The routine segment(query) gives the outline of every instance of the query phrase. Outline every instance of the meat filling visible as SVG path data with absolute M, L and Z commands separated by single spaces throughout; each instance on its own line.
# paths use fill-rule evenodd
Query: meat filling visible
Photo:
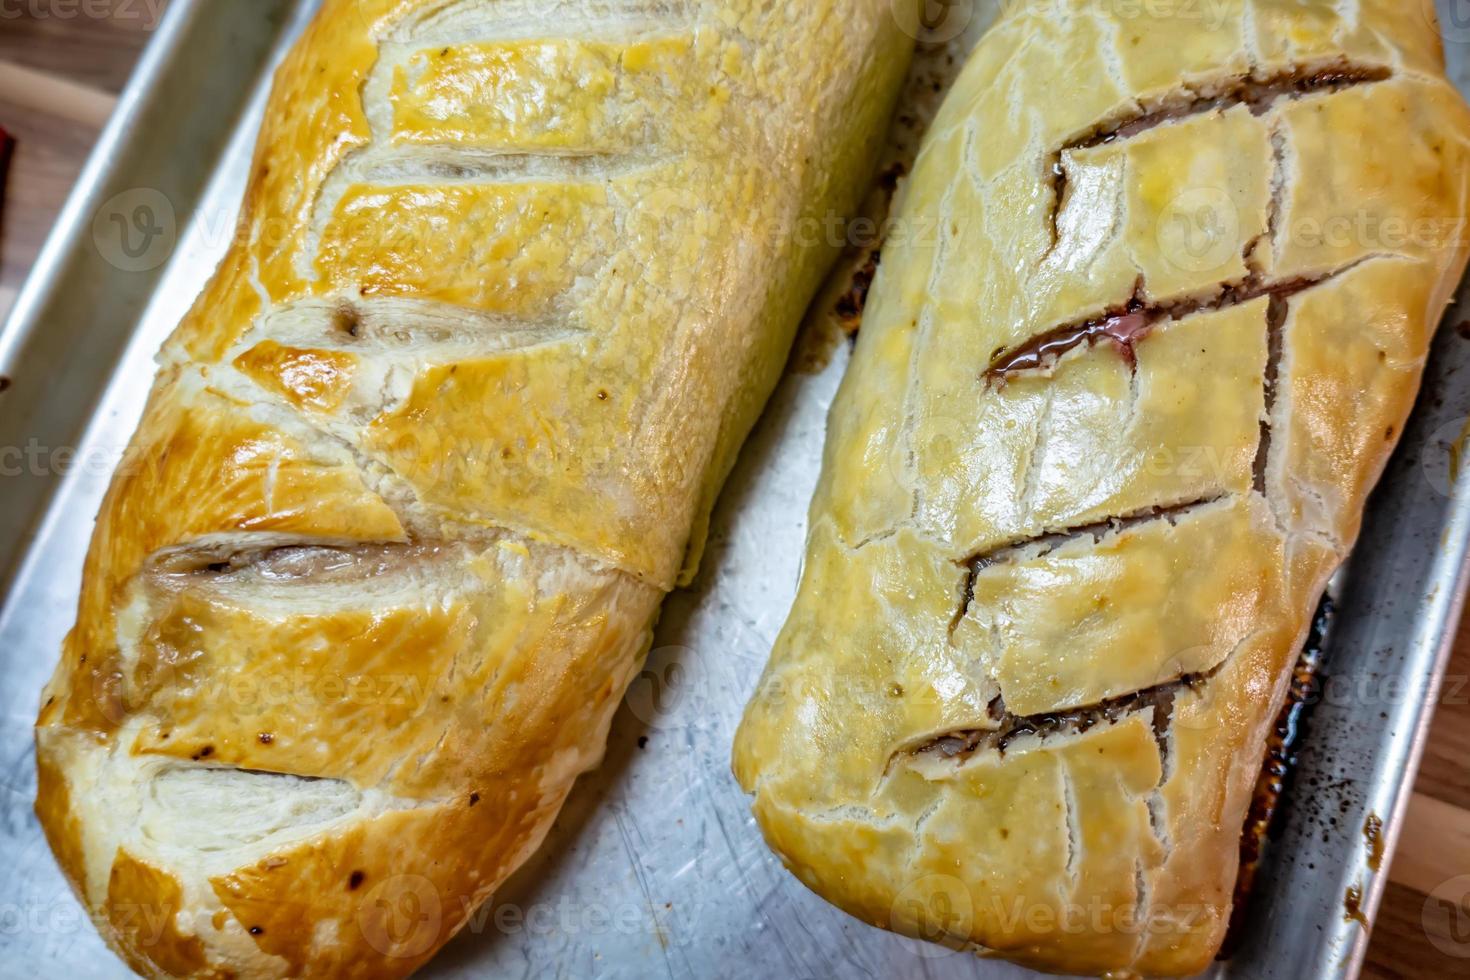
M 1253 274 L 1236 281 L 1223 284 L 1207 293 L 1164 301 L 1145 301 L 1141 282 L 1125 306 L 1041 332 L 1016 346 L 997 350 L 981 377 L 988 383 L 1003 383 L 1009 376 L 1026 371 L 1050 368 L 1064 354 L 1076 347 L 1106 341 L 1118 348 L 1131 368 L 1136 366 L 1135 346 L 1159 324 L 1203 313 L 1219 311 L 1264 297 L 1272 299 L 1271 316 L 1284 323 L 1286 310 L 1285 301 L 1294 295 L 1341 275 L 1373 256 L 1369 256 L 1322 274 L 1275 280 Z
M 1024 716 L 1007 713 L 1001 696 L 992 700 L 987 711 L 997 723 L 997 727 L 962 730 L 945 733 L 909 750 L 911 756 L 938 756 L 962 760 L 979 752 L 995 751 L 1003 756 L 1011 742 L 1028 735 L 1042 741 L 1059 735 L 1076 735 L 1084 733 L 1100 724 L 1113 724 L 1131 715 L 1147 713 L 1151 716 L 1156 735 L 1161 737 L 1166 730 L 1175 699 L 1182 690 L 1193 690 L 1213 676 L 1212 672 L 1187 673 L 1172 681 L 1105 700 L 1097 704 L 1066 711 Z

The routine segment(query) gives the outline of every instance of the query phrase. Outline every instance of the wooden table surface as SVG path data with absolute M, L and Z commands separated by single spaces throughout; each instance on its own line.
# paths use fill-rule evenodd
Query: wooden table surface
M 0 215 L 0 318 L 10 305 L 141 48 L 150 37 L 157 0 L 99 0 L 89 9 L 109 12 L 103 17 L 46 15 L 51 10 L 79 9 L 45 0 L 4 7 L 23 12 L 18 19 L 0 18 L 0 126 L 10 131 L 17 142 Z M 1365 978 L 1470 977 L 1470 910 L 1455 929 L 1428 893 L 1459 875 L 1470 875 L 1470 653 L 1470 623 L 1461 628 L 1429 742 L 1371 942 Z

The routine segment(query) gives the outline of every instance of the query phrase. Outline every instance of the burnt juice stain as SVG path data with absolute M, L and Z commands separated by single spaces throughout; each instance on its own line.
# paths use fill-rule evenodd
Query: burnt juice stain
M 1365 819 L 1363 830 L 1364 839 L 1368 847 L 1368 867 L 1376 874 L 1381 868 L 1384 855 L 1383 822 L 1376 813 L 1370 812 Z
M 1361 884 L 1355 883 L 1347 889 L 1344 895 L 1344 911 L 1343 920 L 1356 922 L 1367 929 L 1369 924 L 1362 907 L 1363 897 L 1363 889 Z
M 1324 658 L 1324 646 L 1335 614 L 1333 600 L 1325 594 L 1320 600 L 1311 631 L 1295 666 L 1288 694 L 1267 742 L 1265 755 L 1240 840 L 1240 863 L 1233 899 L 1230 923 L 1218 959 L 1227 959 L 1235 952 L 1242 937 L 1248 905 L 1267 840 L 1278 835 L 1281 828 L 1280 814 L 1284 811 L 1292 790 L 1298 751 L 1305 738 L 1311 709 L 1320 698 L 1320 673 Z

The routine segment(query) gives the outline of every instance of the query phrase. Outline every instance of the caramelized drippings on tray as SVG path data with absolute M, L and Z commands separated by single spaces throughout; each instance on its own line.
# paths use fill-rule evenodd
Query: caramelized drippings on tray
M 1240 864 L 1233 900 L 1230 924 L 1218 958 L 1227 959 L 1232 955 L 1240 940 L 1255 881 L 1267 840 L 1279 830 L 1279 817 L 1290 791 L 1299 748 L 1305 734 L 1310 713 L 1320 696 L 1320 672 L 1324 656 L 1324 643 L 1334 617 L 1332 598 L 1324 595 L 1320 601 L 1311 632 L 1295 667 L 1289 691 L 1267 743 L 1265 758 L 1255 789 L 1240 841 Z

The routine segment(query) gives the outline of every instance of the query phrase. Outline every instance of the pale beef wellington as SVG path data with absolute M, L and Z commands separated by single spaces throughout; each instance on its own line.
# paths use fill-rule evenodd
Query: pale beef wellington
M 1464 267 L 1470 114 L 1444 76 L 1438 31 L 1422 4 L 1385 0 L 1208 3 L 1210 18 L 1177 16 L 1180 6 L 1040 0 L 1010 5 L 972 56 L 929 132 L 898 206 L 903 228 L 926 229 L 885 247 L 852 365 L 834 407 L 799 595 L 736 739 L 734 765 L 769 843 L 807 885 L 857 917 L 901 932 L 984 949 L 1034 967 L 1068 973 L 1192 974 L 1210 964 L 1229 921 L 1241 833 L 1269 731 L 1326 580 L 1351 549 L 1365 501 L 1412 407 L 1430 338 Z

